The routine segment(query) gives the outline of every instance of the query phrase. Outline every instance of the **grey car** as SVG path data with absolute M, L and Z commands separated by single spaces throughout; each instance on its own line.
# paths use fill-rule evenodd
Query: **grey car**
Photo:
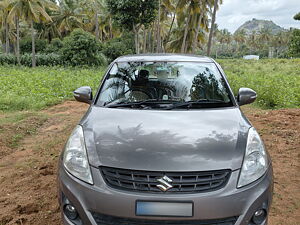
M 252 103 L 256 98 L 256 93 L 248 88 L 240 88 L 238 96 L 234 96 L 222 68 L 212 58 L 190 55 L 164 54 L 136 55 L 120 57 L 111 63 L 94 98 L 91 88 L 86 86 L 74 90 L 74 96 L 78 101 L 90 104 L 88 111 L 73 131 L 67 142 L 59 160 L 58 189 L 63 223 L 69 225 L 73 224 L 100 225 L 167 225 L 266 225 L 272 199 L 273 185 L 273 175 L 270 157 L 258 133 L 240 110 L 241 105 Z

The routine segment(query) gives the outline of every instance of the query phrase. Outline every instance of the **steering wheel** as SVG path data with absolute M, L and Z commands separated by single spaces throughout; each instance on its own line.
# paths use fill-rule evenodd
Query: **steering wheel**
M 141 101 L 149 99 L 152 99 L 153 98 L 151 94 L 145 90 L 143 89 L 133 88 L 135 89 L 130 89 L 125 92 L 124 95 L 125 95 L 129 92 L 130 92 L 128 97 L 126 98 L 129 99 L 132 101 Z

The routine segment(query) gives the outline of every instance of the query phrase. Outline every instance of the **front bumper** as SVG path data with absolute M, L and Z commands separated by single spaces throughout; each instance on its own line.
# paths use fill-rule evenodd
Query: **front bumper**
M 273 185 L 272 167 L 270 167 L 265 175 L 257 181 L 245 187 L 238 189 L 236 187 L 240 170 L 233 171 L 229 180 L 226 186 L 219 190 L 205 193 L 189 194 L 152 194 L 123 191 L 113 189 L 107 186 L 104 181 L 98 168 L 91 167 L 91 169 L 94 181 L 94 185 L 90 185 L 83 182 L 74 177 L 64 170 L 63 166 L 60 164 L 58 181 L 59 191 L 59 201 L 62 206 L 66 198 L 74 205 L 77 210 L 83 225 L 97 225 L 92 213 L 98 213 L 102 215 L 108 215 L 116 217 L 149 220 L 214 220 L 223 218 L 238 217 L 235 225 L 251 225 L 251 219 L 255 211 L 264 206 L 268 213 L 272 199 Z M 194 201 L 194 213 L 193 217 L 186 218 L 174 217 L 155 217 L 135 216 L 136 200 L 157 201 Z M 62 210 L 63 223 L 67 225 L 75 224 L 66 218 Z M 267 221 L 261 224 L 266 225 Z

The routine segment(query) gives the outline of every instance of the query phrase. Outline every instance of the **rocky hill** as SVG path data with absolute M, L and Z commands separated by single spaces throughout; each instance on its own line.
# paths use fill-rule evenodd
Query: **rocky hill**
M 234 33 L 244 30 L 248 35 L 254 32 L 258 33 L 259 31 L 263 29 L 267 29 L 270 30 L 271 34 L 276 34 L 283 31 L 287 31 L 285 29 L 277 25 L 272 21 L 264 20 L 253 19 L 251 20 L 246 22 L 238 28 Z

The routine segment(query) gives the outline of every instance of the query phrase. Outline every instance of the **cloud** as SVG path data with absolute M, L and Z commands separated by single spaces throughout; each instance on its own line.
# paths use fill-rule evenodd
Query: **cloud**
M 254 18 L 258 19 L 271 20 L 275 23 L 287 29 L 293 27 L 300 28 L 300 22 L 293 19 L 293 16 L 300 10 L 299 5 L 300 5 L 299 0 L 223 0 L 224 3 L 221 5 L 219 10 L 217 13 L 217 24 L 219 25 L 219 29 L 227 29 L 231 32 L 233 32 L 240 26 L 245 22 Z

